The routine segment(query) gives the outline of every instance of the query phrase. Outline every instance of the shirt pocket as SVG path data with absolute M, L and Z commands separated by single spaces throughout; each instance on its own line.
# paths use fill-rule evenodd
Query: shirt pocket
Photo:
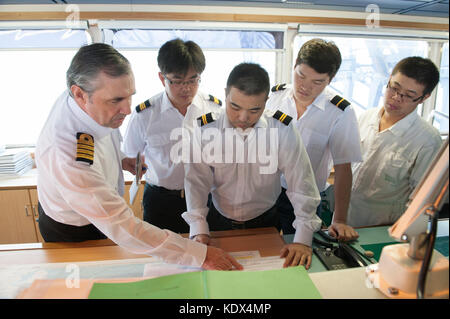
M 301 136 L 306 149 L 309 156 L 312 162 L 315 161 L 319 162 L 323 155 L 327 146 L 328 140 L 328 136 L 324 135 L 312 130 L 305 128 L 303 131 Z
M 150 157 L 149 160 L 154 160 L 161 164 L 166 165 L 170 162 L 172 162 L 170 158 L 170 152 L 172 147 L 171 143 L 176 143 L 171 141 L 169 136 L 163 135 L 149 135 L 146 140 L 148 151 L 145 152 Z
M 394 154 L 392 157 L 388 158 L 385 164 L 381 173 L 381 179 L 383 183 L 396 187 L 399 186 L 406 181 L 407 182 L 408 177 L 408 173 L 410 169 L 411 165 L 411 161 L 404 157 L 399 154 Z
M 169 136 L 165 135 L 150 135 L 149 137 L 148 135 L 147 142 L 148 146 L 154 148 L 152 147 L 157 147 L 169 144 L 170 143 L 170 139 Z

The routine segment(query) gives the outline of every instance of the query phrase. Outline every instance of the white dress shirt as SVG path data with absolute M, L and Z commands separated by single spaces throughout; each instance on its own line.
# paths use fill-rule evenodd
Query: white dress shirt
M 370 109 L 361 115 L 359 122 L 361 137 L 361 146 L 363 154 L 363 162 L 353 165 L 353 186 L 348 217 L 348 224 L 355 227 L 360 226 L 386 224 L 392 224 L 404 213 L 409 196 L 419 182 L 440 147 L 442 142 L 439 132 L 422 118 L 414 111 L 388 129 L 379 133 L 379 125 L 384 109 L 382 107 Z
M 188 240 L 168 230 L 162 230 L 135 217 L 132 211 L 123 198 L 124 184 L 121 162 L 124 156 L 120 149 L 121 136 L 119 130 L 101 126 L 82 110 L 66 90 L 56 101 L 38 139 L 36 150 L 36 161 L 38 173 L 37 189 L 40 202 L 46 214 L 57 222 L 78 226 L 93 224 L 104 234 L 119 245 L 137 254 L 146 254 L 161 258 L 167 262 L 171 263 L 201 266 L 206 256 L 206 246 Z M 92 135 L 94 142 L 94 159 L 92 164 L 77 161 L 77 136 L 79 132 Z
M 303 142 L 310 159 L 319 191 L 324 191 L 327 186 L 326 182 L 333 166 L 346 163 L 360 162 L 362 159 L 361 155 L 359 133 L 357 119 L 354 111 L 351 105 L 347 106 L 343 111 L 329 101 L 336 95 L 330 88 L 326 87 L 320 95 L 309 105 L 304 113 L 299 119 L 293 94 L 293 90 L 291 86 L 287 86 L 284 90 L 273 92 L 267 102 L 266 107 L 273 110 L 279 110 L 289 115 L 293 118 L 293 124 L 299 131 Z M 285 180 L 282 177 L 282 186 L 286 188 Z
M 311 246 L 312 234 L 320 228 L 321 222 L 316 215 L 316 208 L 320 201 L 320 195 L 316 186 L 308 156 L 298 133 L 291 125 L 287 126 L 272 117 L 275 112 L 266 110 L 252 129 L 250 135 L 243 136 L 238 134 L 234 138 L 243 144 L 243 157 L 238 156 L 236 151 L 230 156 L 230 137 L 226 132 L 237 132 L 229 122 L 224 110 L 214 115 L 216 120 L 198 129 L 194 135 L 194 143 L 208 155 L 213 146 L 207 137 L 200 138 L 198 132 L 205 136 L 218 132 L 222 142 L 214 151 L 215 161 L 209 161 L 204 155 L 201 161 L 186 164 L 186 175 L 185 179 L 187 210 L 182 216 L 190 226 L 190 237 L 199 234 L 210 234 L 206 218 L 208 213 L 207 200 L 210 190 L 214 205 L 221 214 L 230 219 L 238 221 L 247 221 L 257 217 L 273 207 L 281 191 L 280 182 L 281 173 L 285 174 L 287 182 L 287 195 L 293 205 L 296 218 L 293 225 L 296 230 L 294 242 L 300 243 Z M 260 152 L 266 156 L 252 156 Z M 239 143 L 235 142 L 235 149 Z
M 150 98 L 151 106 L 139 112 L 133 111 L 124 137 L 123 150 L 128 157 L 135 157 L 138 151 L 145 155 L 145 161 L 148 167 L 145 177 L 147 183 L 163 187 L 172 190 L 180 190 L 184 188 L 184 168 L 182 162 L 173 162 L 171 156 L 171 151 L 177 143 L 181 143 L 182 135 L 177 133 L 182 127 L 191 128 L 196 118 L 206 113 L 218 110 L 220 106 L 209 100 L 209 96 L 199 91 L 194 98 L 192 104 L 188 107 L 186 115 L 184 117 L 172 104 L 164 91 Z

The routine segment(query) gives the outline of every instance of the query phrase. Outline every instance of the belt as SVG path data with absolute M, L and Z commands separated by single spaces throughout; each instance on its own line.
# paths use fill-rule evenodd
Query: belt
M 182 198 L 184 198 L 185 194 L 183 193 L 185 193 L 184 189 L 178 190 L 170 190 L 163 187 L 147 183 L 148 186 L 154 190 L 155 190 L 161 193 L 175 195 L 175 196 L 179 196 Z

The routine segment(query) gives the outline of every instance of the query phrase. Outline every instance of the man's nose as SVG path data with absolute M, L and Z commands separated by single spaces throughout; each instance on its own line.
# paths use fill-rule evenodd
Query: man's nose
M 244 111 L 241 111 L 239 114 L 239 121 L 242 122 L 247 122 L 248 118 L 248 112 Z
M 132 102 L 130 97 L 129 99 L 125 99 L 121 106 L 121 113 L 127 115 L 129 115 L 131 112 L 131 104 Z

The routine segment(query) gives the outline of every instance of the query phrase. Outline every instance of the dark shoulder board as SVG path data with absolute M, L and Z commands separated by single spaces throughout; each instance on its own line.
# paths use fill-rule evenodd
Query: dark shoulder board
M 350 102 L 338 95 L 337 95 L 333 97 L 330 102 L 335 105 L 340 109 L 343 111 L 344 111 L 347 106 L 351 104 Z
M 284 84 L 278 84 L 272 87 L 271 90 L 273 92 L 281 91 L 286 89 L 286 83 L 282 83 Z
M 89 164 L 90 165 L 92 165 L 94 160 L 94 139 L 92 135 L 86 133 L 80 132 L 76 133 L 77 142 L 76 157 L 76 161 L 85 162 Z
M 150 107 L 151 106 L 150 99 L 149 99 L 144 102 L 143 102 L 136 106 L 136 112 L 138 112 L 138 113 Z
M 221 100 L 217 98 L 212 95 L 209 95 L 208 100 L 217 104 L 220 106 L 222 106 L 222 102 Z
M 200 127 L 201 126 L 208 124 L 215 121 L 214 120 L 214 119 L 211 112 L 206 114 L 205 114 L 197 118 L 197 121 Z
M 292 119 L 292 117 L 278 110 L 274 113 L 273 117 L 281 122 L 286 125 L 289 125 Z

